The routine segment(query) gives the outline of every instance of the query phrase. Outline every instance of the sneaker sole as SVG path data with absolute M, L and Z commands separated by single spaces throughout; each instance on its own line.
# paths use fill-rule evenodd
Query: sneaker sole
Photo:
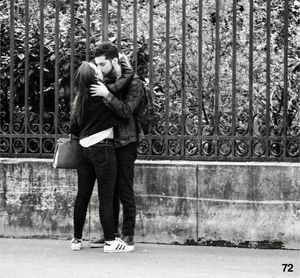
M 70 248 L 74 251 L 79 251 L 83 248 L 81 247 L 72 247 Z
M 104 253 L 126 253 L 133 252 L 134 250 L 134 246 L 128 246 L 123 250 L 114 249 L 112 250 L 105 250 L 104 248 Z
M 91 248 L 103 248 L 104 247 L 104 243 L 102 244 L 88 243 L 88 246 Z
M 80 244 L 71 244 L 71 250 L 76 251 L 77 251 L 81 250 L 83 246 L 82 247 L 82 243 Z

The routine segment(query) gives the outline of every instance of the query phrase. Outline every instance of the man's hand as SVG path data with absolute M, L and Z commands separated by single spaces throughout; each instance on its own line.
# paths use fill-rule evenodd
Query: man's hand
M 104 84 L 101 83 L 97 85 L 91 85 L 90 90 L 91 96 L 98 96 L 102 97 L 107 98 L 109 94 L 109 92 L 107 88 Z
M 132 66 L 128 59 L 128 58 L 125 54 L 121 53 L 119 53 L 119 60 L 121 64 L 121 65 L 125 66 L 124 65 L 130 68 L 131 70 L 132 68 Z

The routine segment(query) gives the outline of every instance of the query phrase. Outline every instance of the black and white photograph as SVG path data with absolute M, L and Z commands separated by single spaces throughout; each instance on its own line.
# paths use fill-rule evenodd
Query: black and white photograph
M 285 278 L 300 277 L 300 0 L 0 0 L 0 278 L 238 278 Z

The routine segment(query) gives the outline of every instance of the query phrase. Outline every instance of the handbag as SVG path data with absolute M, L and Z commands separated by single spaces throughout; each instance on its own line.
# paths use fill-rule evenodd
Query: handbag
M 77 168 L 78 162 L 77 154 L 78 150 L 79 143 L 79 139 L 75 137 L 75 138 L 70 136 L 69 138 L 58 138 L 54 153 L 53 160 L 52 164 L 54 168 L 75 169 Z

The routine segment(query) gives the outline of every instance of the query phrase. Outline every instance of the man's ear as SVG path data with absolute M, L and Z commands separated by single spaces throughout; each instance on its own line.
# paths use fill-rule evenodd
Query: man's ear
M 112 63 L 114 66 L 118 64 L 119 63 L 119 59 L 115 57 L 115 58 L 112 59 Z

